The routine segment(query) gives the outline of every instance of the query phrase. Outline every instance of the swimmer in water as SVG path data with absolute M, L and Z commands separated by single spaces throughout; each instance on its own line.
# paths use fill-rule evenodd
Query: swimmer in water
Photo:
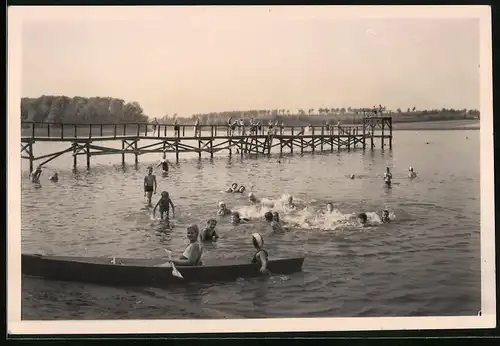
M 242 185 L 234 192 L 239 193 L 244 193 L 245 189 L 246 189 L 244 185 Z
M 349 178 L 352 180 L 355 179 L 355 175 L 354 174 L 350 174 Z
M 271 212 L 266 212 L 264 215 L 264 217 L 266 221 L 269 225 L 271 229 L 272 233 L 283 233 L 283 229 L 279 223 L 274 220 L 273 213 Z
M 248 195 L 249 202 L 253 204 L 255 204 L 259 202 L 255 196 L 253 192 L 250 192 Z
M 365 213 L 359 213 L 357 217 L 359 222 L 363 225 L 367 224 L 368 220 L 367 214 Z
M 202 260 L 203 249 L 201 245 L 198 241 L 199 237 L 199 229 L 196 224 L 187 227 L 187 237 L 190 242 L 179 260 L 175 260 L 171 261 L 176 265 L 181 266 L 198 266 L 203 265 Z
M 168 221 L 170 216 L 170 205 L 172 208 L 172 216 L 175 217 L 175 207 L 172 201 L 169 196 L 169 193 L 165 191 L 161 192 L 161 197 L 158 201 L 153 210 L 153 217 L 155 216 L 156 210 L 159 205 L 160 214 L 160 218 L 163 220 L 165 214 L 165 220 Z
M 382 211 L 381 220 L 383 223 L 387 223 L 391 221 L 390 219 L 389 212 L 389 211 L 385 209 L 385 210 Z
M 218 239 L 219 237 L 215 229 L 217 222 L 216 220 L 212 218 L 207 221 L 207 226 L 201 233 L 200 237 L 201 241 L 214 241 Z
M 56 171 L 49 179 L 49 180 L 54 182 L 58 182 L 59 178 L 58 179 L 58 174 Z
M 285 205 L 286 207 L 294 209 L 296 207 L 293 201 L 293 196 L 289 196 L 287 199 L 287 201 Z
M 326 212 L 327 214 L 331 214 L 333 211 L 334 210 L 333 203 L 329 202 L 328 202 L 326 206 Z
M 231 215 L 231 224 L 233 225 L 237 225 L 239 224 L 248 222 L 250 220 L 247 218 L 241 218 L 239 212 L 232 212 Z
M 389 167 L 386 167 L 386 172 L 384 173 L 384 177 L 383 177 L 385 185 L 389 187 L 391 186 L 392 180 L 392 174 Z
M 254 255 L 251 261 L 251 263 L 258 264 L 260 267 L 259 271 L 263 274 L 269 272 L 267 268 L 268 260 L 268 255 L 267 251 L 263 248 L 264 243 L 263 238 L 259 233 L 253 233 L 252 236 L 252 243 L 254 247 L 257 251 Z
M 162 166 L 162 173 L 168 173 L 169 169 L 169 165 L 170 166 L 175 169 L 175 168 L 171 162 L 170 164 L 170 160 L 169 162 L 166 157 L 166 153 L 163 153 L 163 155 L 162 159 L 156 167 Z
M 40 181 L 40 177 L 42 173 L 42 170 L 40 164 L 30 175 L 30 177 L 33 183 L 39 183 Z
M 145 176 L 143 185 L 144 189 L 144 194 L 145 198 L 147 195 L 148 205 L 151 205 L 151 201 L 153 193 L 156 194 L 157 184 L 156 177 L 153 173 L 153 169 L 150 165 L 148 168 L 148 175 Z
M 226 191 L 228 193 L 233 193 L 237 191 L 238 185 L 237 183 L 233 183 Z
M 417 175 L 414 171 L 413 167 L 410 166 L 409 169 L 409 173 L 408 175 L 410 179 L 412 179 L 416 177 Z
M 280 225 L 282 227 L 283 231 L 287 231 L 290 230 L 286 227 L 284 227 L 285 223 L 285 222 L 280 219 L 280 216 L 278 212 L 273 212 L 273 221 L 274 221 Z
M 222 216 L 226 216 L 231 214 L 231 210 L 227 208 L 226 204 L 223 202 L 219 202 L 219 211 L 218 209 L 217 215 Z

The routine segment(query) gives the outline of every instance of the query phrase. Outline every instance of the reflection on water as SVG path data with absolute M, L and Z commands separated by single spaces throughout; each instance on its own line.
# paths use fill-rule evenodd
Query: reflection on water
M 158 193 L 152 198 L 155 203 L 161 191 L 168 191 L 176 207 L 176 216 L 169 225 L 152 217 L 152 209 L 146 207 L 142 185 L 147 166 L 160 159 L 159 155 L 143 155 L 138 165 L 121 166 L 119 156 L 92 158 L 91 170 L 71 169 L 72 160 L 62 157 L 50 163 L 39 187 L 29 182 L 26 166 L 22 178 L 22 247 L 24 252 L 41 252 L 60 255 L 150 257 L 163 256 L 166 248 L 179 255 L 186 245 L 185 227 L 192 222 L 204 227 L 208 219 L 215 216 L 219 200 L 252 220 L 247 224 L 232 226 L 227 218 L 218 218 L 217 232 L 221 237 L 217 243 L 205 246 L 204 256 L 208 260 L 240 259 L 249 260 L 253 254 L 251 233 L 264 228 L 263 215 L 267 210 L 279 211 L 290 232 L 265 238 L 266 248 L 272 257 L 306 256 L 302 273 L 266 278 L 240 279 L 235 282 L 210 284 L 195 284 L 171 289 L 135 288 L 120 289 L 83 284 L 50 282 L 23 278 L 23 318 L 178 318 L 236 316 L 250 317 L 319 316 L 388 316 L 476 314 L 480 308 L 479 217 L 479 131 L 467 132 L 467 142 L 462 131 L 405 133 L 395 133 L 394 151 L 323 153 L 284 156 L 278 163 L 276 157 L 249 158 L 217 156 L 212 160 L 184 157 L 166 178 L 158 174 Z M 249 205 L 246 194 L 230 194 L 222 192 L 233 182 L 244 185 L 265 203 L 262 207 Z M 391 167 L 395 181 L 391 189 L 384 188 L 382 178 L 385 167 Z M 361 227 L 354 216 L 361 212 L 367 213 L 370 223 L 369 227 Z M 382 225 L 379 214 L 386 207 L 391 213 L 392 223 Z M 288 209 L 283 203 L 290 194 L 294 197 L 297 209 Z M 40 152 L 54 150 L 56 142 L 35 146 Z M 407 178 L 408 165 L 414 166 L 419 176 L 413 180 Z M 49 171 L 59 171 L 59 183 L 48 182 Z M 334 212 L 325 213 L 326 202 L 334 203 Z M 417 151 L 428 140 L 431 144 Z

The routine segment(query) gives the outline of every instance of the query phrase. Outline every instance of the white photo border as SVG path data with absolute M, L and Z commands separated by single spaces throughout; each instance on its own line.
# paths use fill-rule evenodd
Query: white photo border
M 20 185 L 21 160 L 19 150 L 20 136 L 21 63 L 22 55 L 22 22 L 33 20 L 109 20 L 160 19 L 158 8 L 147 6 L 13 6 L 8 8 L 8 152 L 7 162 L 8 204 L 7 321 L 8 334 L 40 334 L 124 334 L 124 332 L 138 334 L 167 334 L 266 332 L 366 331 L 371 330 L 423 330 L 492 328 L 496 326 L 495 244 L 494 199 L 492 54 L 491 11 L 490 6 L 337 6 L 331 11 L 322 11 L 319 15 L 310 9 L 318 6 L 267 6 L 237 7 L 241 11 L 268 11 L 271 7 L 274 15 L 301 18 L 419 18 L 451 19 L 458 18 L 478 19 L 480 27 L 480 127 L 481 247 L 481 298 L 482 316 L 450 317 L 332 318 L 290 318 L 206 320 L 106 320 L 84 321 L 21 321 L 21 204 Z M 195 6 L 186 10 L 202 13 L 217 7 Z M 216 10 L 228 10 L 225 6 Z

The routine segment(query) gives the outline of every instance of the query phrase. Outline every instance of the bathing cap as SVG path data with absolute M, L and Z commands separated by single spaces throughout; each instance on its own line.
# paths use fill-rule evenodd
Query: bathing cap
M 225 203 L 221 201 L 219 203 L 219 207 L 225 206 Z
M 263 245 L 263 240 L 262 236 L 258 233 L 253 233 L 252 236 L 253 240 L 254 238 L 256 242 L 259 247 L 262 247 Z
M 252 193 L 251 191 L 248 195 L 248 197 L 253 197 L 254 195 L 253 191 Z

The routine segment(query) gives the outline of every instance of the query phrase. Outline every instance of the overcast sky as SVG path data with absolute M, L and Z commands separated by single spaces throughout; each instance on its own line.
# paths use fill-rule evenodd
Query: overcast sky
M 238 7 L 193 9 L 195 8 L 152 8 L 155 17 L 147 19 L 122 17 L 107 21 L 103 16 L 62 19 L 28 20 L 23 23 L 22 46 L 22 95 L 32 97 L 43 95 L 106 96 L 138 101 L 149 116 L 160 116 L 176 112 L 182 116 L 211 111 L 284 108 L 292 110 L 325 107 L 369 107 L 380 103 L 392 108 L 479 108 L 479 19 L 339 19 L 319 15 L 336 9 L 326 7 L 309 9 L 308 15 L 300 16 L 300 8 L 288 10 Z

